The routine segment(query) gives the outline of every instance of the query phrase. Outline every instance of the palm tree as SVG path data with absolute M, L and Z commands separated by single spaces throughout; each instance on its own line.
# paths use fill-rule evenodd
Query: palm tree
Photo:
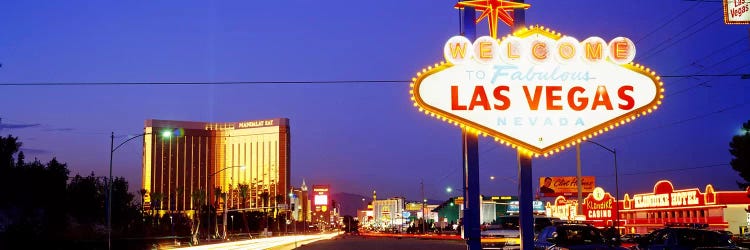
M 261 199 L 262 199 L 264 211 L 264 215 L 266 218 L 266 223 L 265 227 L 268 228 L 268 217 L 267 204 L 269 201 L 270 195 L 268 192 L 264 191 L 264 192 L 260 194 Z
M 140 189 L 140 191 L 139 192 L 142 198 L 141 206 L 141 210 L 142 216 L 144 212 L 145 214 L 145 209 L 144 211 L 145 205 L 145 195 L 149 192 L 145 189 Z
M 221 187 L 215 187 L 214 190 L 215 201 L 214 212 L 214 216 L 216 220 L 214 220 L 215 222 L 215 231 L 214 229 L 215 234 L 218 234 L 218 215 L 217 211 L 218 211 L 219 200 L 222 194 L 222 190 Z
M 249 194 L 249 185 L 247 184 L 239 184 L 239 194 L 242 201 L 243 202 L 241 202 L 243 210 L 246 206 L 247 198 Z M 242 214 L 243 223 L 245 232 L 249 232 L 249 229 L 247 223 L 246 215 L 246 211 L 243 211 Z
M 161 209 L 162 205 L 161 203 L 164 195 L 161 193 L 156 192 L 152 192 L 151 195 L 152 201 L 152 207 L 151 205 L 152 211 L 152 216 L 153 216 L 159 225 L 160 221 L 158 217 L 157 209 Z
M 191 196 L 192 200 L 193 200 L 193 204 L 196 204 L 196 216 L 194 216 L 195 226 L 193 230 L 191 227 L 192 233 L 192 241 L 194 245 L 198 243 L 198 235 L 200 228 L 201 206 L 205 201 L 205 194 L 204 190 L 200 189 L 194 191 Z

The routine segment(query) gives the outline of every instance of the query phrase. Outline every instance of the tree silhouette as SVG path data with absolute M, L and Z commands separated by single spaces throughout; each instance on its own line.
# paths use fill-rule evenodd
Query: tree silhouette
M 265 228 L 267 228 L 269 227 L 268 222 L 268 205 L 270 197 L 270 195 L 268 192 L 264 192 L 260 194 L 260 196 L 263 204 L 264 216 L 266 217 L 265 224 Z
M 0 169 L 7 169 L 13 167 L 14 164 L 13 159 L 13 155 L 18 152 L 22 144 L 18 139 L 18 137 L 12 137 L 10 134 L 6 137 L 0 136 Z
M 242 202 L 241 203 L 241 207 L 242 209 L 246 208 L 247 204 L 247 198 L 249 194 L 249 185 L 247 184 L 239 184 L 238 189 L 239 187 L 239 194 Z M 247 211 L 242 211 L 242 216 L 244 232 L 249 232 L 249 228 L 247 223 L 246 212 Z
M 731 141 L 729 144 L 730 147 L 729 152 L 733 157 L 730 163 L 731 167 L 743 178 L 744 182 L 737 182 L 741 189 L 750 186 L 750 120 L 742 125 L 742 132 L 738 135 L 733 136 Z
M 205 190 L 201 189 L 194 191 L 191 195 L 192 200 L 196 211 L 195 215 L 193 217 L 194 223 L 194 227 L 191 228 L 191 236 L 192 234 L 191 240 L 193 244 L 198 244 L 198 236 L 200 228 L 201 207 L 205 202 Z

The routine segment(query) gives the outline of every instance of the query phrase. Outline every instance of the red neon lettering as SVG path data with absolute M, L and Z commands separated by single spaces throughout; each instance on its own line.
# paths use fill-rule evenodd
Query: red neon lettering
M 575 100 L 576 93 L 582 93 L 586 90 L 583 87 L 577 86 L 570 89 L 567 96 L 569 106 L 574 110 L 576 111 L 580 111 L 585 109 L 588 103 L 588 98 L 584 97 L 581 97 L 577 98 L 578 102 L 578 104 L 576 104 Z
M 507 92 L 510 90 L 508 86 L 497 86 L 493 91 L 493 95 L 495 99 L 503 103 L 502 105 L 496 105 L 498 104 L 493 105 L 494 109 L 497 110 L 507 110 L 510 106 L 510 100 L 507 96 L 503 95 L 502 91 L 506 91 Z
M 598 106 L 604 105 L 607 110 L 612 110 L 613 108 L 610 100 L 605 86 L 601 85 L 596 88 L 598 89 L 597 90 L 594 99 L 592 103 L 592 110 L 596 110 Z
M 634 106 L 634 98 L 629 94 L 625 92 L 628 91 L 633 92 L 634 89 L 633 86 L 627 85 L 623 86 L 618 89 L 618 96 L 621 100 L 625 101 L 625 104 L 619 104 L 618 107 L 623 110 L 629 110 L 633 108 Z
M 523 89 L 528 103 L 531 110 L 538 110 L 539 103 L 541 99 L 542 90 L 543 86 L 536 86 L 534 90 L 534 94 L 533 99 L 531 96 L 528 89 L 528 86 L 523 86 Z
M 459 104 L 458 95 L 458 86 L 454 86 L 451 86 L 451 109 L 454 110 L 467 110 L 467 108 L 465 105 L 461 105 Z
M 490 105 L 488 101 L 488 99 L 483 86 L 475 86 L 474 92 L 472 96 L 472 100 L 469 105 L 468 109 L 473 111 L 476 106 L 480 106 L 486 110 L 490 110 Z
M 555 93 L 556 92 L 562 91 L 562 86 L 547 86 L 546 89 L 546 104 L 547 110 L 562 110 L 562 106 L 558 104 L 555 104 L 555 101 L 559 101 L 561 100 L 561 96 Z

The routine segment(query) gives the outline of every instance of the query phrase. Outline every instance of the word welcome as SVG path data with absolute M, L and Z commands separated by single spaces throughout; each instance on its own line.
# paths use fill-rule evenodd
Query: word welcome
M 444 55 L 446 60 L 454 64 L 462 64 L 472 60 L 483 64 L 502 63 L 513 64 L 523 60 L 539 63 L 549 62 L 553 58 L 559 63 L 567 63 L 578 60 L 582 60 L 589 63 L 598 63 L 608 60 L 618 64 L 626 64 L 631 62 L 635 56 L 635 45 L 631 40 L 625 37 L 618 37 L 613 39 L 608 43 L 599 37 L 590 37 L 581 42 L 572 37 L 567 36 L 557 40 L 553 40 L 540 36 L 523 39 L 518 37 L 510 36 L 499 42 L 491 37 L 487 36 L 480 37 L 472 43 L 468 38 L 461 36 L 453 36 L 444 44 Z

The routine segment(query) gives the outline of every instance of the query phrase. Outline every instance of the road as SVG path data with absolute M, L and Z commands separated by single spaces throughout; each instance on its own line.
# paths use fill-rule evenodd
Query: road
M 304 235 L 272 237 L 237 241 L 214 244 L 209 244 L 200 246 L 181 248 L 180 249 L 198 250 L 211 249 L 266 249 L 293 246 L 296 244 L 306 244 L 317 241 L 322 240 L 330 239 L 341 233 L 330 233 L 328 234 Z
M 377 249 L 398 250 L 404 249 L 405 250 L 466 250 L 465 242 L 452 240 L 435 240 L 404 238 L 377 238 L 353 236 L 342 236 L 328 240 L 323 240 L 307 244 L 294 249 L 297 250 L 331 250 L 344 249 L 348 250 L 352 249 L 361 250 L 373 250 Z

